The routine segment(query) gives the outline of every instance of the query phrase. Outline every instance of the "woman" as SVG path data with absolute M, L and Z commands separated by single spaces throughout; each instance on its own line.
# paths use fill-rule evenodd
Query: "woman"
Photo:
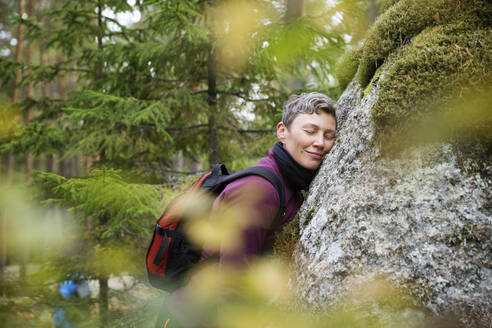
M 216 199 L 213 205 L 216 209 L 223 203 L 239 208 L 246 219 L 235 247 L 223 247 L 219 250 L 220 266 L 248 266 L 256 256 L 271 251 L 278 232 L 294 218 L 303 201 L 301 190 L 307 190 L 324 157 L 334 145 L 336 128 L 336 105 L 330 98 L 320 93 L 304 93 L 291 96 L 284 106 L 282 120 L 277 126 L 277 136 L 279 141 L 269 151 L 269 155 L 263 158 L 255 165 L 271 169 L 281 180 L 285 189 L 285 213 L 278 217 L 280 201 L 277 191 L 267 180 L 257 176 L 248 176 L 230 183 Z M 185 290 L 170 295 L 165 305 L 170 313 L 166 317 L 174 317 L 167 327 L 174 327 L 176 321 L 181 323 L 175 326 L 196 327 L 204 318 L 204 313 L 196 309 L 192 310 L 189 294 Z M 202 259 L 206 259 L 216 251 L 203 251 Z
M 304 93 L 291 96 L 284 106 L 282 120 L 277 126 L 277 136 L 279 141 L 269 150 L 269 156 L 263 158 L 254 166 L 262 166 L 273 170 L 281 179 L 285 188 L 285 197 L 286 201 L 285 214 L 276 222 L 280 201 L 277 191 L 270 183 L 261 177 L 249 176 L 230 183 L 214 202 L 216 207 L 221 202 L 240 207 L 249 212 L 246 216 L 249 221 L 240 241 L 239 246 L 232 250 L 222 248 L 220 252 L 220 264 L 230 263 L 247 264 L 257 255 L 272 250 L 276 233 L 280 230 L 294 218 L 303 201 L 301 190 L 307 190 L 319 167 L 324 157 L 332 148 L 335 140 L 336 124 L 335 103 L 328 97 L 320 93 Z M 210 254 L 204 254 L 204 259 Z

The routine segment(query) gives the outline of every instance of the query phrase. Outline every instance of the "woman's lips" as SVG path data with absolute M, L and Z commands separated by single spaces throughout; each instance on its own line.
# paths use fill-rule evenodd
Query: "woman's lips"
M 316 159 L 322 159 L 322 155 L 319 153 L 306 151 L 311 158 Z

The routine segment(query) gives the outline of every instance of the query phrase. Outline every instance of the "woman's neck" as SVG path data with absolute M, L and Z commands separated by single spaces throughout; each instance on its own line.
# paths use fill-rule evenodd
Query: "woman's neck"
M 283 146 L 281 142 L 277 142 L 274 146 L 273 151 L 273 156 L 277 164 L 282 175 L 288 184 L 289 183 L 294 190 L 307 190 L 311 182 L 317 174 L 318 170 L 310 170 L 305 168 L 295 161 L 289 153 Z

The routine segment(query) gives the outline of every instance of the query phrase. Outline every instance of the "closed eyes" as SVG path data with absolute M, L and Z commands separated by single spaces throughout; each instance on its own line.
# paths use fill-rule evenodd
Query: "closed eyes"
M 331 140 L 335 139 L 335 135 L 330 133 L 331 134 L 325 134 L 324 137 L 326 140 Z M 304 130 L 307 134 L 312 135 L 316 133 L 316 131 L 314 130 L 308 129 L 304 129 Z

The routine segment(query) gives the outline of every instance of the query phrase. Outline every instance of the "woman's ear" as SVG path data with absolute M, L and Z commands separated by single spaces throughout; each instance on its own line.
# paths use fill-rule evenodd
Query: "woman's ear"
M 287 129 L 283 122 L 279 122 L 277 125 L 277 136 L 279 141 L 283 144 L 285 144 L 286 134 L 286 129 Z

